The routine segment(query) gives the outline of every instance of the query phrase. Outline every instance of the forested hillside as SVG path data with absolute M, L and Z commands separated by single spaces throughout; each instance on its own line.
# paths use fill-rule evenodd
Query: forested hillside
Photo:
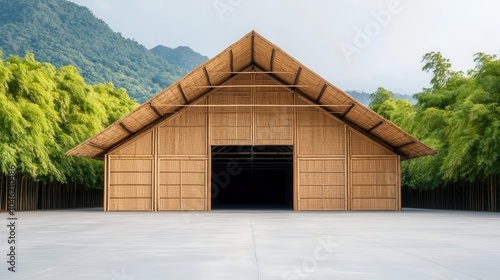
M 351 90 L 347 90 L 346 93 L 350 94 L 351 96 L 366 106 L 369 106 L 371 99 L 370 100 L 371 93 L 369 93 L 362 91 Z M 411 104 L 415 104 L 416 100 L 411 96 L 397 93 L 393 93 L 393 97 L 397 99 L 404 100 L 408 100 Z
M 450 184 L 454 186 L 464 183 L 471 184 L 471 188 L 486 187 L 487 204 L 483 208 L 497 209 L 496 201 L 500 170 L 500 59 L 495 55 L 479 53 L 474 56 L 476 67 L 464 73 L 452 70 L 450 61 L 437 52 L 425 54 L 423 70 L 432 73 L 431 87 L 415 95 L 418 104 L 413 105 L 406 101 L 396 100 L 391 92 L 381 88 L 372 96 L 371 108 L 398 125 L 438 151 L 438 155 L 403 162 L 402 167 L 403 184 L 407 187 L 421 189 L 431 189 Z
M 183 65 L 182 60 L 169 63 L 165 59 L 160 59 L 143 46 L 133 40 L 127 39 L 110 29 L 106 23 L 96 18 L 89 9 L 64 0 L 0 0 L 0 48 L 3 52 L 5 57 L 12 55 L 24 56 L 27 51 L 33 52 L 38 60 L 51 63 L 58 67 L 74 64 L 88 83 L 102 83 L 113 82 L 115 86 L 125 88 L 131 97 L 141 102 L 145 101 L 186 74 L 189 71 L 176 65 Z M 189 51 L 181 48 L 183 57 L 189 57 Z
M 2 178 L 1 182 L 5 182 L 4 177 L 11 166 L 15 166 L 24 183 L 33 182 L 41 182 L 45 184 L 69 183 L 88 188 L 102 188 L 102 162 L 78 157 L 65 156 L 64 153 L 89 137 L 94 135 L 138 105 L 135 101 L 131 100 L 124 89 L 115 89 L 112 83 L 92 85 L 86 84 L 75 67 L 67 66 L 58 69 L 51 64 L 37 62 L 32 54 L 28 53 L 24 58 L 12 57 L 0 61 L 0 171 Z M 5 196 L 5 185 L 1 189 Z
M 159 45 L 150 50 L 153 54 L 157 55 L 171 64 L 176 65 L 186 70 L 190 71 L 199 65 L 207 61 L 209 58 L 198 53 L 194 51 L 190 48 L 186 46 L 180 46 L 175 49 L 160 45 Z

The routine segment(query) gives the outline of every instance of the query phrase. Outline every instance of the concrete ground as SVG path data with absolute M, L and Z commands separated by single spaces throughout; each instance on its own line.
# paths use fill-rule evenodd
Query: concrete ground
M 18 212 L 16 240 L 17 248 L 15 274 L 7 270 L 8 234 L 5 224 L 0 230 L 0 252 L 3 257 L 0 266 L 0 279 L 104 279 L 108 280 L 177 279 L 424 279 L 500 279 L 500 213 L 469 212 L 407 209 L 401 212 L 315 212 L 222 210 L 210 212 L 104 212 L 93 210 L 74 210 Z M 7 225 L 7 213 L 0 213 Z

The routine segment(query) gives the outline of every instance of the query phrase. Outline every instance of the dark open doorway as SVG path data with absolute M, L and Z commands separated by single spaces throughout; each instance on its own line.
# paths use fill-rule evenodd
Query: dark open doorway
M 293 146 L 212 146 L 212 209 L 293 209 Z

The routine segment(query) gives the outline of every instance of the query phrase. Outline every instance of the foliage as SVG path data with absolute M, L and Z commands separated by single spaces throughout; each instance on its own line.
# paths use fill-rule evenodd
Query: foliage
M 24 56 L 27 51 L 34 53 L 38 60 L 52 63 L 57 67 L 68 65 L 75 65 L 86 81 L 92 84 L 99 83 L 113 82 L 116 86 L 126 88 L 132 98 L 140 102 L 145 101 L 186 74 L 187 70 L 171 64 L 164 60 L 160 59 L 143 46 L 132 40 L 124 38 L 121 34 L 113 32 L 104 21 L 98 19 L 86 8 L 65 0 L 0 0 L 0 48 L 6 56 L 15 55 Z
M 397 124 L 439 152 L 436 156 L 426 157 L 404 162 L 402 166 L 403 184 L 408 187 L 425 189 L 434 188 L 447 182 L 466 181 L 473 182 L 482 180 L 500 173 L 500 60 L 494 55 L 479 53 L 474 56 L 476 67 L 466 73 L 451 71 L 451 63 L 438 52 L 431 52 L 423 56 L 424 65 L 423 70 L 432 73 L 431 88 L 426 88 L 414 96 L 417 100 L 417 104 L 410 106 L 395 99 L 391 93 L 381 87 L 372 95 L 370 107 L 381 115 Z
M 5 60 L 0 57 L 0 171 L 6 175 L 10 166 L 15 165 L 20 173 L 36 180 L 65 182 L 69 181 L 91 187 L 102 187 L 102 163 L 94 160 L 65 156 L 64 152 L 97 133 L 111 123 L 137 106 L 137 103 L 129 98 L 124 89 L 114 89 L 113 84 L 91 86 L 86 84 L 75 67 L 67 66 L 57 69 L 52 64 L 36 62 L 33 54 L 29 53 L 23 58 L 13 56 Z

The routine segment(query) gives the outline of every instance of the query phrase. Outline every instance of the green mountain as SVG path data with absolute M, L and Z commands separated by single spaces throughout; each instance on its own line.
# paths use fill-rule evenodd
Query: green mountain
M 176 65 L 186 70 L 191 71 L 199 65 L 207 61 L 209 58 L 198 53 L 194 51 L 190 47 L 184 46 L 180 46 L 175 49 L 160 45 L 159 45 L 150 50 L 154 54 L 162 58 L 171 64 Z
M 371 103 L 370 96 L 371 94 L 366 92 L 353 90 L 348 90 L 345 92 L 351 95 L 351 96 L 363 104 L 363 105 L 367 106 Z M 394 94 L 397 99 L 403 100 L 406 99 L 412 104 L 416 104 L 416 101 L 412 96 L 403 94 L 395 93 Z
M 0 49 L 5 57 L 12 55 L 24 56 L 27 51 L 34 53 L 37 60 L 49 62 L 58 67 L 70 64 L 76 66 L 88 84 L 113 82 L 115 86 L 125 88 L 130 96 L 140 102 L 144 102 L 158 92 L 186 74 L 196 63 L 197 54 L 189 54 L 189 50 L 182 48 L 172 54 L 181 53 L 183 57 L 189 57 L 189 61 L 176 60 L 170 57 L 166 60 L 160 59 L 142 45 L 133 40 L 124 38 L 120 33 L 115 32 L 103 21 L 95 17 L 89 9 L 65 0 L 0 0 Z

